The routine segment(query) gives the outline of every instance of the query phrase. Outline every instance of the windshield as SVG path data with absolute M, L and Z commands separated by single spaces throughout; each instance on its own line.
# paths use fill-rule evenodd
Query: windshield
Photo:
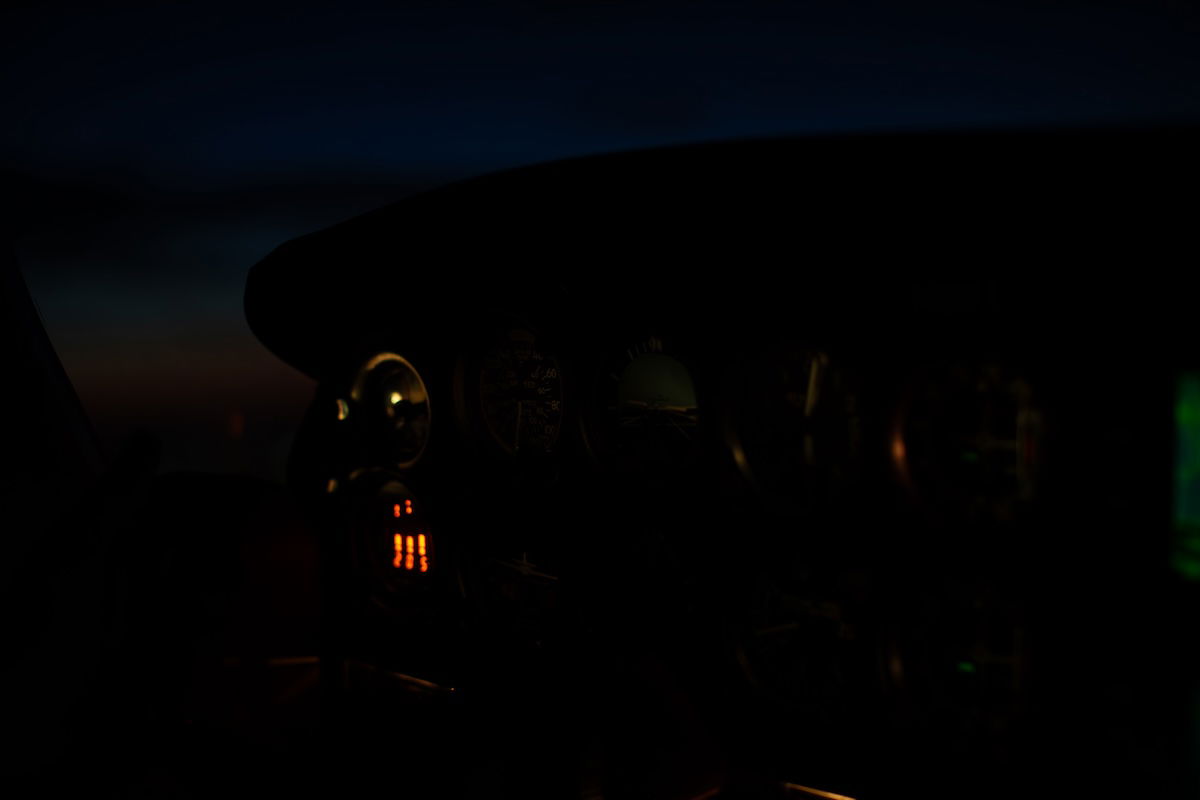
M 6 10 L 6 28 L 21 34 L 1 55 L 0 88 L 14 113 L 0 132 L 0 154 L 19 214 L 18 257 L 53 341 L 99 433 L 111 448 L 134 428 L 149 428 L 164 440 L 164 466 L 279 476 L 291 431 L 313 387 L 255 343 L 242 320 L 241 295 L 246 269 L 281 242 L 431 186 L 491 170 L 567 156 L 670 143 L 797 133 L 1066 125 L 1196 119 L 1200 56 L 1193 43 L 1195 16 L 1181 4 L 1113 2 L 1104 4 L 976 3 L 870 4 L 852 9 L 796 3 L 506 4 L 292 5 L 285 14 L 224 3 L 136 4 L 121 11 L 40 4 Z

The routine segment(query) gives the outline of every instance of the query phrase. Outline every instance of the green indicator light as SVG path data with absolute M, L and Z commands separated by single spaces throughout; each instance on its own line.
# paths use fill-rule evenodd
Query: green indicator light
M 1176 441 L 1174 480 L 1174 538 L 1171 565 L 1186 580 L 1200 580 L 1200 372 L 1188 372 L 1180 375 L 1177 379 L 1175 405 Z
M 963 461 L 969 463 L 978 463 L 980 459 L 980 455 L 976 452 L 972 451 L 964 451 L 961 456 Z
M 967 661 L 962 661 L 957 664 L 958 671 L 965 674 L 974 674 L 976 671 L 976 666 L 974 663 Z
M 1195 557 L 1200 557 L 1200 525 L 1192 523 L 1176 523 L 1175 530 L 1175 547 L 1178 552 Z
M 1191 557 L 1178 553 L 1174 553 L 1171 558 L 1171 566 L 1176 572 L 1189 581 L 1200 581 L 1200 558 Z

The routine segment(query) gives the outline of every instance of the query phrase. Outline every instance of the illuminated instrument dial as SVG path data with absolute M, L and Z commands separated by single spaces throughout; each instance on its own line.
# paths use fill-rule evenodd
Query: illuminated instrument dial
M 810 713 L 827 712 L 847 699 L 847 692 L 871 689 L 869 682 L 856 686 L 848 685 L 858 673 L 869 673 L 873 660 L 870 643 L 860 641 L 860 634 L 847 617 L 847 609 L 834 599 L 812 597 L 799 585 L 777 582 L 760 577 L 760 582 L 754 586 L 755 596 L 736 643 L 736 659 L 746 681 L 777 703 L 805 707 Z
M 925 503 L 970 519 L 1009 520 L 1035 497 L 1042 451 L 1043 429 L 1042 414 L 1030 383 L 1023 377 L 996 365 L 951 368 L 926 374 L 910 392 L 893 433 L 891 452 L 894 467 L 903 484 Z
M 667 352 L 661 339 L 651 337 L 630 348 L 608 374 L 603 384 L 601 401 L 607 413 L 605 445 L 616 459 L 631 468 L 649 469 L 684 462 L 694 453 L 699 437 L 700 412 L 697 392 L 693 376 L 681 360 Z
M 852 476 L 860 445 L 860 424 L 856 397 L 849 387 L 844 373 L 826 353 L 806 347 L 783 346 L 747 363 L 739 375 L 730 419 L 729 442 L 736 466 L 754 487 L 788 507 L 807 508 L 834 495 Z
M 484 355 L 479 371 L 479 395 L 485 425 L 493 440 L 510 454 L 524 453 L 543 454 L 552 452 L 557 445 L 563 416 L 563 384 L 558 361 L 539 347 L 534 335 L 524 330 L 512 330 Z
M 352 391 L 352 397 L 363 410 L 363 424 L 371 448 L 384 462 L 400 467 L 412 466 L 420 457 L 429 439 L 431 419 L 429 397 L 424 382 L 413 366 L 405 358 L 393 353 L 381 353 L 370 359 L 360 371 Z

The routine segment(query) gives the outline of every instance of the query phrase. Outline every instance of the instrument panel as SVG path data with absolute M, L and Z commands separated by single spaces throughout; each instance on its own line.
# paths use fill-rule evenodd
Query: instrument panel
M 1170 208 L 1116 220 L 1114 187 L 1142 187 L 1145 171 L 1131 167 L 1100 179 L 1091 168 L 1114 140 L 964 137 L 734 145 L 568 163 L 501 175 L 426 195 L 284 247 L 263 263 L 280 278 L 257 324 L 264 342 L 320 381 L 310 413 L 296 440 L 289 479 L 323 530 L 329 604 L 328 662 L 345 667 L 328 679 L 344 727 L 416 747 L 390 723 L 420 708 L 509 734 L 467 750 L 525 796 L 649 797 L 774 796 L 794 785 L 843 796 L 990 796 L 1019 794 L 1053 758 L 1066 765 L 1056 789 L 1073 793 L 1092 752 L 1109 752 L 1113 785 L 1136 787 L 1148 780 L 1132 714 L 1105 716 L 1097 697 L 1150 676 L 1128 660 L 1092 657 L 1109 621 L 1188 607 L 1168 566 L 1174 380 L 1200 353 L 1145 324 L 1153 306 L 1165 320 L 1189 317 L 1163 299 L 1021 271 L 1068 252 L 1097 261 L 1149 246 L 1143 232 L 1172 220 Z M 440 242 L 435 270 L 395 242 L 399 228 Z M 316 337 L 295 310 L 319 299 L 338 311 Z M 1034 165 L 1054 164 L 1054 202 L 1027 195 Z M 521 262 L 521 281 L 497 269 L 459 280 L 456 264 L 505 262 Z M 357 263 L 347 285 L 320 283 L 321 263 Z M 918 258 L 948 268 L 944 280 L 911 275 L 900 265 Z M 419 300 L 401 309 L 376 302 L 400 282 Z M 1111 234 L 1101 245 L 1085 245 L 1078 232 L 1099 226 Z M 369 692 L 351 674 L 365 664 L 373 677 Z M 1181 725 L 1180 705 L 1154 706 Z M 667 741 L 679 757 L 647 756 Z M 971 182 L 957 166 L 979 167 Z
M 416 365 L 389 349 L 371 355 L 343 384 L 323 387 L 322 393 L 337 395 L 325 408 L 330 430 L 339 432 L 344 449 L 356 455 L 326 478 L 341 483 L 361 468 L 419 473 L 431 439 L 433 449 L 473 453 L 499 472 L 530 461 L 554 465 L 555 470 L 592 470 L 648 487 L 707 470 L 771 504 L 781 514 L 807 515 L 836 498 L 846 499 L 876 466 L 889 464 L 889 483 L 916 502 L 958 519 L 1010 519 L 1036 498 L 1046 452 L 1045 422 L 1034 384 L 1020 371 L 997 362 L 963 360 L 953 365 L 893 364 L 871 375 L 872 364 L 855 362 L 854 354 L 780 340 L 757 352 L 684 353 L 672 350 L 655 334 L 628 346 L 618 336 L 598 352 L 570 353 L 569 368 L 524 328 L 499 329 L 462 352 L 446 351 L 442 363 L 428 365 L 429 375 L 451 378 L 431 391 Z M 432 426 L 436 407 L 441 428 Z
M 1000 353 L 984 358 L 943 352 L 930 359 L 864 350 L 858 342 L 795 336 L 716 341 L 702 328 L 598 319 L 582 311 L 563 327 L 531 317 L 480 326 L 450 345 L 407 351 L 399 339 L 379 342 L 340 380 L 323 384 L 306 436 L 324 447 L 305 456 L 300 477 L 337 540 L 353 542 L 344 582 L 346 613 L 361 624 L 351 658 L 408 676 L 421 663 L 421 680 L 461 689 L 472 682 L 464 641 L 485 649 L 489 668 L 521 672 L 595 637 L 625 643 L 647 637 L 707 713 L 731 725 L 773 726 L 801 714 L 817 727 L 789 734 L 786 746 L 819 757 L 832 772 L 824 785 L 849 789 L 853 768 L 839 759 L 858 729 L 927 724 L 942 714 L 963 739 L 943 746 L 978 746 L 987 736 L 963 732 L 985 717 L 1006 726 L 1028 701 L 1029 648 L 1018 586 L 1030 575 L 1027 564 L 998 579 L 985 564 L 1017 563 L 1054 462 L 1053 419 L 1041 399 L 1057 390 L 1044 384 L 1038 361 Z M 378 642 L 448 629 L 472 633 L 415 653 Z M 685 662 L 696 651 L 712 655 L 702 668 Z M 699 688 L 714 680 L 723 701 Z M 568 671 L 549 680 L 584 680 Z

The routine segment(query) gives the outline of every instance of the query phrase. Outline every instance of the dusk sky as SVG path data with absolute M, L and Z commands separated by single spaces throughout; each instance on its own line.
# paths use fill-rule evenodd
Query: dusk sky
M 164 439 L 166 466 L 278 476 L 289 435 L 311 394 L 311 382 L 275 360 L 253 339 L 242 317 L 241 290 L 247 269 L 279 243 L 425 188 L 491 170 L 568 156 L 702 140 L 812 133 L 1196 121 L 1200 115 L 1200 15 L 1183 1 L 1101 2 L 809 3 L 805 2 L 639 3 L 521 3 L 290 4 L 286 9 L 227 3 L 124 4 L 121 10 L 40 3 L 2 13 L 7 42 L 0 58 L 6 124 L 0 127 L 0 161 L 18 217 L 17 253 L 52 339 L 102 437 L 111 446 L 133 426 L 150 427 Z

